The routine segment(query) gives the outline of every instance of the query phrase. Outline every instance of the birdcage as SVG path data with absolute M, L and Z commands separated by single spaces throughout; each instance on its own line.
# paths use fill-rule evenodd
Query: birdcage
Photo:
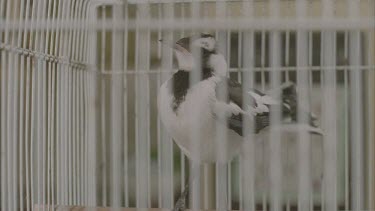
M 375 2 L 371 0 L 253 0 L 241 1 L 97 0 L 0 0 L 0 114 L 1 118 L 0 143 L 0 210 L 71 210 L 75 209 L 102 210 L 141 208 L 172 209 L 188 182 L 189 175 L 196 175 L 189 192 L 188 207 L 192 209 L 247 210 L 374 210 L 374 172 L 375 44 Z M 269 132 L 260 138 L 244 138 L 240 153 L 227 163 L 195 163 L 177 146 L 161 121 L 157 106 L 159 87 L 175 73 L 177 68 L 173 50 L 158 40 L 165 40 L 172 43 L 183 37 L 196 35 L 202 32 L 212 34 L 217 42 L 218 50 L 226 60 L 227 77 L 239 82 L 245 90 L 255 88 L 265 93 L 272 89 L 280 97 L 279 87 L 286 83 L 296 84 L 298 112 L 307 108 L 315 113 L 323 136 L 310 136 L 303 128 L 286 135 L 274 127 L 281 119 L 281 110 L 271 110 L 271 123 Z M 225 130 L 217 130 L 218 143 L 227 136 Z M 299 114 L 296 122 L 305 123 L 308 117 Z M 197 148 L 208 148 L 197 141 Z

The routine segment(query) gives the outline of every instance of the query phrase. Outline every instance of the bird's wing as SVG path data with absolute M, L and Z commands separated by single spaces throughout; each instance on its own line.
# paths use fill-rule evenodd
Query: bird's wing
M 280 87 L 281 95 L 281 100 L 279 101 L 270 96 L 255 89 L 247 90 L 245 96 L 243 91 L 241 84 L 228 78 L 226 78 L 217 83 L 216 90 L 217 101 L 215 104 L 214 115 L 217 117 L 221 116 L 226 118 L 217 118 L 222 121 L 226 121 L 228 128 L 243 136 L 245 132 L 243 126 L 245 119 L 252 125 L 252 131 L 247 132 L 257 133 L 268 126 L 270 123 L 270 108 L 274 105 L 281 105 L 283 119 L 289 119 L 293 122 L 297 121 L 296 114 L 296 101 L 297 99 L 295 87 L 292 83 L 284 84 Z M 248 98 L 244 99 L 244 97 Z M 224 111 L 224 115 L 222 115 Z M 310 124 L 314 126 L 316 125 Z
M 227 127 L 243 137 L 244 132 L 243 127 L 245 119 L 248 119 L 250 123 L 254 122 L 253 128 L 253 132 L 257 133 L 258 132 L 269 125 L 269 111 L 270 105 L 279 103 L 271 97 L 255 89 L 249 90 L 245 97 L 249 99 L 244 99 L 243 90 L 241 84 L 233 80 L 226 78 L 217 83 L 216 89 L 216 93 L 217 101 L 215 104 L 214 115 L 221 121 L 227 121 Z

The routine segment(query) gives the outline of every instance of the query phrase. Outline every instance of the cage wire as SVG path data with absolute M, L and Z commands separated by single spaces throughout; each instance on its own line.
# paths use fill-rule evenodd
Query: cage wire
M 331 0 L 201 1 L 39 0 L 0 0 L 0 81 L 1 99 L 0 210 L 55 210 L 64 208 L 85 207 L 94 210 L 99 207 L 124 208 L 172 208 L 189 180 L 189 175 L 195 174 L 197 178 L 192 181 L 188 205 L 193 209 L 250 210 L 374 210 L 374 120 L 375 2 L 371 0 Z M 207 32 L 215 36 L 219 51 L 226 59 L 229 77 L 241 83 L 244 90 L 255 88 L 264 92 L 288 82 L 295 83 L 298 91 L 297 105 L 300 114 L 303 107 L 316 113 L 319 125 L 325 133 L 322 137 L 311 136 L 303 130 L 285 136 L 278 130 L 271 130 L 260 140 L 245 138 L 239 155 L 227 164 L 194 164 L 174 142 L 161 121 L 157 108 L 158 89 L 178 69 L 172 50 L 158 41 L 162 39 L 171 42 L 203 32 Z M 217 125 L 218 154 L 225 154 L 228 146 L 222 145 L 227 137 L 226 130 Z M 191 141 L 195 150 L 206 149 L 198 140 L 197 133 L 203 123 L 197 121 L 191 131 Z M 280 108 L 272 111 L 271 126 L 281 121 Z M 308 122 L 307 116 L 298 114 L 298 123 Z M 200 74 L 192 72 L 192 80 L 200 81 Z M 245 122 L 245 128 L 251 128 L 251 124 Z

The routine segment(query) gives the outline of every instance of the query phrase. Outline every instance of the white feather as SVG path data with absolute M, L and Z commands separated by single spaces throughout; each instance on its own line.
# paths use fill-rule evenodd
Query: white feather
M 213 69 L 216 75 L 225 77 L 227 74 L 227 64 L 223 55 L 221 54 L 214 54 L 212 55 L 211 55 L 208 62 L 209 66 Z
M 209 79 L 201 81 L 190 88 L 187 93 L 184 100 L 180 105 L 176 113 L 174 112 L 171 105 L 173 102 L 173 96 L 169 90 L 166 82 L 160 87 L 158 102 L 158 108 L 161 119 L 167 131 L 186 155 L 192 160 L 200 162 L 226 162 L 232 159 L 238 153 L 243 140 L 242 137 L 232 130 L 227 129 L 228 138 L 225 139 L 225 143 L 220 143 L 225 145 L 226 151 L 224 154 L 218 154 L 218 139 L 217 124 L 225 124 L 217 119 L 214 114 L 215 109 L 223 109 L 227 111 L 243 112 L 236 104 L 217 104 L 215 87 L 216 88 L 217 77 L 213 77 Z M 196 127 L 199 126 L 199 130 L 197 136 L 200 140 L 195 140 L 199 145 L 199 149 L 194 148 L 191 136 L 191 129 Z
M 178 64 L 178 69 L 187 71 L 191 71 L 193 69 L 194 65 L 194 59 L 191 53 L 187 51 L 174 50 L 175 52 L 176 57 Z

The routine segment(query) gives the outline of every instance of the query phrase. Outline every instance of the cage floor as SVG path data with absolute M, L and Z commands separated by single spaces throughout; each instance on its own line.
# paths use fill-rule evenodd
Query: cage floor
M 92 210 L 99 211 L 108 211 L 115 210 L 113 207 L 90 207 L 76 206 L 72 206 L 52 205 L 35 205 L 34 208 L 35 211 L 44 211 L 48 210 L 61 211 L 94 211 Z M 122 211 L 141 211 L 139 210 L 146 211 L 169 211 L 171 210 L 165 209 L 151 208 L 151 209 L 131 208 L 120 208 L 116 210 Z

